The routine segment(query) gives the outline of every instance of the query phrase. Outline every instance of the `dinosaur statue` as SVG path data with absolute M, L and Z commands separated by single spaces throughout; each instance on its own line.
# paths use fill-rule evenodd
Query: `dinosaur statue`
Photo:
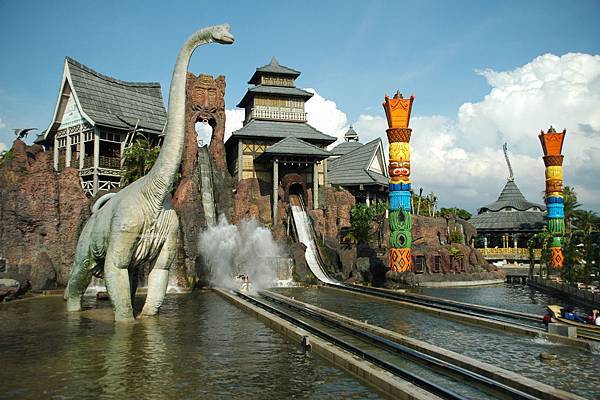
M 179 229 L 179 222 L 176 212 L 172 209 L 170 192 L 181 162 L 184 145 L 185 127 L 186 75 L 191 55 L 198 46 L 213 42 L 229 45 L 235 41 L 226 24 L 202 29 L 193 34 L 180 49 L 174 70 L 169 93 L 169 103 L 165 136 L 159 157 L 148 174 L 134 182 L 116 194 L 104 200 L 105 204 L 97 207 L 85 226 L 79 238 L 72 270 L 64 296 L 68 311 L 81 311 L 81 298 L 93 276 L 103 276 L 117 321 L 129 321 L 134 319 L 133 306 L 138 267 L 149 262 L 152 268 L 148 278 L 148 292 L 141 316 L 155 315 L 162 304 L 167 288 L 169 269 L 175 258 Z

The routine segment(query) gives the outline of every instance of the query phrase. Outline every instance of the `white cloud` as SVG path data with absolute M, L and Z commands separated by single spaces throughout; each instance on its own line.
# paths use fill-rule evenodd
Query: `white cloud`
M 224 139 L 225 141 L 230 137 L 232 132 L 241 128 L 243 123 L 244 115 L 244 110 L 240 109 L 225 109 L 226 116 L 225 131 Z M 210 125 L 199 122 L 196 125 L 196 131 L 202 140 L 204 144 L 209 144 L 211 139 L 212 131 Z
M 1 153 L 9 148 L 2 142 L 0 142 L 0 153 Z
M 436 193 L 443 206 L 458 205 L 472 210 L 495 200 L 506 181 L 508 174 L 501 148 L 505 141 L 509 143 L 509 151 L 517 183 L 526 197 L 535 202 L 543 202 L 541 193 L 544 188 L 544 168 L 541 148 L 537 135 L 541 129 L 547 130 L 551 124 L 558 130 L 568 129 L 563 150 L 565 155 L 564 170 L 565 185 L 574 186 L 584 207 L 600 211 L 600 185 L 595 176 L 600 169 L 600 56 L 570 53 L 559 57 L 547 54 L 536 58 L 529 63 L 511 71 L 497 72 L 489 69 L 477 72 L 486 78 L 492 89 L 481 102 L 465 103 L 459 108 L 455 120 L 439 116 L 412 117 L 411 122 L 413 133 L 411 141 L 413 167 L 411 171 L 414 185 Z M 363 142 L 378 136 L 385 138 L 385 119 L 380 116 L 361 115 L 354 125 Z M 427 100 L 416 98 L 417 102 Z
M 339 110 L 335 102 L 324 98 L 311 88 L 303 89 L 314 94 L 305 104 L 305 110 L 307 113 L 307 122 L 312 126 L 324 133 L 338 138 L 338 140 L 341 140 L 346 132 L 348 127 L 347 122 L 347 117 L 345 113 Z
M 1 117 L 0 119 L 0 129 L 6 127 L 6 125 L 2 119 Z
M 320 131 L 326 134 L 337 137 L 340 141 L 348 128 L 346 114 L 337 108 L 336 103 L 330 100 L 324 98 L 311 88 L 303 89 L 313 93 L 313 97 L 305 103 L 305 110 L 307 113 L 307 122 Z M 225 140 L 227 140 L 233 131 L 240 129 L 242 126 L 245 113 L 243 109 L 226 109 L 226 121 Z M 212 130 L 208 124 L 196 123 L 196 129 L 205 144 L 209 143 Z

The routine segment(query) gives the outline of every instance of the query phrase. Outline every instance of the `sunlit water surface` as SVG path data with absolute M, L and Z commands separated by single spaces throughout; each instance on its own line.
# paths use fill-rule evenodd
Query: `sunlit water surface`
M 345 293 L 328 289 L 288 288 L 290 289 L 277 289 L 278 292 L 315 305 L 394 331 L 518 373 L 561 389 L 594 399 L 600 395 L 600 351 L 593 353 L 563 345 L 558 345 L 545 340 L 510 334 L 441 318 L 434 315 L 405 308 L 393 303 L 381 301 L 349 292 Z M 551 361 L 542 361 L 539 355 L 543 352 L 557 353 L 559 359 Z M 496 306 L 514 301 L 512 298 L 496 302 Z M 509 290 L 505 295 L 512 295 Z M 534 312 L 533 306 L 529 311 Z
M 349 375 L 314 355 L 305 352 L 248 314 L 228 303 L 213 292 L 201 292 L 190 295 L 168 296 L 159 317 L 123 326 L 115 326 L 108 303 L 88 299 L 84 306 L 91 310 L 72 314 L 66 313 L 64 303 L 60 297 L 34 299 L 0 305 L 0 399 L 260 399 L 304 398 L 308 399 L 379 398 L 377 394 Z
M 467 287 L 457 288 L 419 288 L 412 291 L 426 295 L 445 298 L 457 301 L 483 305 L 500 308 L 536 314 L 543 315 L 547 305 L 551 304 L 564 305 L 568 304 L 568 298 L 548 294 L 526 285 L 518 284 L 498 284 L 500 285 Z M 572 304 L 582 313 L 590 311 Z

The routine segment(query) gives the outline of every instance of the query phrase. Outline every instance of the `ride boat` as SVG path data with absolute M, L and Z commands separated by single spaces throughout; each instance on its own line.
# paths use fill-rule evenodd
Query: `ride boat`
M 556 321 L 568 325 L 577 327 L 577 336 L 581 338 L 589 340 L 600 341 L 600 326 L 579 322 L 574 320 L 566 319 L 563 315 L 563 307 L 556 305 L 548 305 L 547 308 L 550 313 L 551 317 Z

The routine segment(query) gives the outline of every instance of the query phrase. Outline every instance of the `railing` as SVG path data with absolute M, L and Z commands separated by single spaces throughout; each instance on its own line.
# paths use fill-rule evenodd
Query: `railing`
M 529 249 L 525 248 L 480 248 L 478 249 L 482 254 L 485 258 L 503 259 L 520 258 L 525 259 L 529 259 Z M 534 249 L 534 259 L 539 259 L 541 256 L 541 249 Z
M 278 110 L 256 109 L 252 109 L 252 118 L 261 119 L 266 119 L 288 121 L 300 121 L 305 122 L 307 113 L 306 112 L 290 111 Z
M 121 170 L 121 158 L 116 157 L 99 156 L 99 168 L 107 168 Z M 84 159 L 84 168 L 93 167 L 94 160 L 94 156 L 86 156 Z

